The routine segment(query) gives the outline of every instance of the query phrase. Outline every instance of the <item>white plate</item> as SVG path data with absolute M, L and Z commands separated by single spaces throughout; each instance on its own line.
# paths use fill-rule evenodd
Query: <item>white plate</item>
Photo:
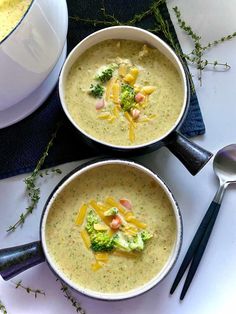
M 29 115 L 42 105 L 53 89 L 57 83 L 58 79 L 61 69 L 66 57 L 67 47 L 67 43 L 65 43 L 62 53 L 55 66 L 47 78 L 36 91 L 20 102 L 7 109 L 0 112 L 0 129 L 4 128 L 13 124 L 20 121 Z

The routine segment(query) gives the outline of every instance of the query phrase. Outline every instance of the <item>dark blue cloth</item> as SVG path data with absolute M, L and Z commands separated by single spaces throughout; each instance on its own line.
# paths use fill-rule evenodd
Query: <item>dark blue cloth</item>
M 91 149 L 83 142 L 75 129 L 66 118 L 62 110 L 59 99 L 57 88 L 55 89 L 47 100 L 40 108 L 27 118 L 16 124 L 7 128 L 0 130 L 0 178 L 4 178 L 22 173 L 32 171 L 43 152 L 59 120 L 63 121 L 63 125 L 60 130 L 53 146 L 45 162 L 44 167 L 54 166 L 65 162 L 82 159 L 100 154 Z M 105 1 L 105 5 L 109 14 L 114 14 L 120 21 L 127 21 L 136 13 L 142 12 L 148 8 L 152 2 L 148 0 L 117 0 Z M 196 136 L 204 133 L 205 129 L 196 94 L 192 94 L 189 111 L 181 130 L 186 136 Z M 67 0 L 69 12 L 69 16 L 79 16 L 85 18 L 101 19 L 101 9 L 102 1 L 88 0 Z M 69 19 L 68 44 L 68 52 L 82 39 L 99 28 Z M 170 24 L 170 28 L 177 42 L 177 38 L 167 9 L 163 4 L 161 11 Z M 153 28 L 153 18 L 147 18 L 137 26 L 145 28 Z

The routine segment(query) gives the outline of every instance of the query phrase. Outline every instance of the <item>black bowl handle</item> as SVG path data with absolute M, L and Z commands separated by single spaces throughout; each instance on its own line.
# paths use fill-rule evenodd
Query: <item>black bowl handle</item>
M 165 140 L 165 146 L 179 159 L 192 175 L 196 175 L 210 159 L 213 155 L 208 151 L 204 149 L 196 144 L 190 141 L 180 133 L 175 131 L 170 134 Z
M 23 245 L 14 247 L 2 249 L 0 251 L 0 274 L 4 280 L 8 280 L 20 273 L 44 261 L 45 259 L 41 243 L 42 242 L 38 241 Z

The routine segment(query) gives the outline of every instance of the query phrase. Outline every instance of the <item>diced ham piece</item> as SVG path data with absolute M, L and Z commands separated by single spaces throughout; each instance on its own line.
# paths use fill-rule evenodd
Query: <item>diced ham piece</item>
M 98 100 L 96 104 L 96 110 L 100 110 L 101 109 L 105 106 L 105 102 L 103 98 L 99 100 Z
M 135 110 L 134 108 L 131 112 L 131 114 L 134 120 L 138 119 L 140 115 L 140 110 L 139 110 L 135 108 Z
M 141 93 L 140 92 L 136 94 L 135 97 L 135 101 L 138 103 L 142 102 L 143 100 L 144 102 L 145 96 Z
M 113 218 L 111 224 L 110 222 L 110 227 L 115 230 L 119 229 L 120 225 L 121 227 L 122 222 L 119 216 L 115 216 L 115 218 Z
M 120 204 L 127 209 L 130 210 L 132 209 L 132 205 L 130 201 L 127 199 L 123 198 L 119 200 Z

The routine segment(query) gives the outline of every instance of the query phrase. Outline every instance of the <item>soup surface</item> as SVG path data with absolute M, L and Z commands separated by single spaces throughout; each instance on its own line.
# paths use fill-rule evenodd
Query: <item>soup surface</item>
M 66 80 L 65 89 L 65 101 L 69 112 L 74 122 L 87 133 L 97 139 L 113 145 L 124 146 L 143 144 L 164 136 L 174 125 L 180 115 L 183 104 L 183 84 L 179 74 L 173 64 L 158 50 L 147 46 L 140 42 L 124 40 L 107 40 L 92 47 L 79 57 L 71 69 Z
M 0 42 L 11 32 L 18 23 L 23 16 L 27 10 L 32 1 L 33 0 L 0 0 Z
M 152 179 L 139 170 L 122 165 L 105 165 L 98 168 L 89 170 L 75 179 L 65 188 L 60 193 L 53 202 L 46 222 L 45 235 L 47 249 L 51 257 L 57 268 L 65 274 L 65 276 L 83 288 L 99 292 L 114 293 L 128 291 L 143 285 L 149 281 L 162 270 L 168 259 L 173 249 L 176 239 L 176 224 L 172 206 L 163 189 Z M 83 230 L 83 225 L 79 226 L 75 223 L 79 209 L 84 202 L 90 203 L 91 198 L 97 202 L 103 201 L 106 197 L 111 195 L 116 199 L 126 197 L 132 201 L 133 211 L 138 220 L 147 224 L 147 231 L 151 233 L 152 237 L 145 245 L 144 250 L 133 255 L 120 254 L 116 254 L 111 251 L 107 253 L 109 257 L 102 267 L 98 269 L 91 268 L 94 262 L 94 253 L 91 248 L 87 248 L 81 236 L 81 230 Z

